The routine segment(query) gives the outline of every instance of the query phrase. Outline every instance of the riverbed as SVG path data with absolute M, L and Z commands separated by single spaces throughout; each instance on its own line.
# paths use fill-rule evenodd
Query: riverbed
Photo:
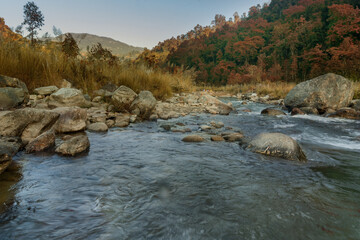
M 18 153 L 14 159 L 21 167 L 19 173 L 23 177 L 9 186 L 9 180 L 0 180 L 0 195 L 11 198 L 0 213 L 0 239 L 214 239 L 360 239 L 360 121 L 331 119 L 315 116 L 289 116 L 273 117 L 260 115 L 261 110 L 270 105 L 254 103 L 243 105 L 235 99 L 228 99 L 239 112 L 226 116 L 202 114 L 164 121 L 137 123 L 123 129 L 113 128 L 107 133 L 88 133 L 91 144 L 90 152 L 74 158 L 61 157 L 52 153 L 33 154 Z M 252 137 L 261 132 L 280 132 L 295 138 L 302 147 L 309 161 L 305 164 L 265 156 L 250 152 L 237 143 L 221 142 L 185 143 L 180 140 L 188 134 L 165 131 L 160 125 L 182 123 L 196 134 L 200 126 L 213 120 L 223 122 L 226 126 L 243 132 L 245 136 Z M 248 107 L 252 112 L 241 112 Z

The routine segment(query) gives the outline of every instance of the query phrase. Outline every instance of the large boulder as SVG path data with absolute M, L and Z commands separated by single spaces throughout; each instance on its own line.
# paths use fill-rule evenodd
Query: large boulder
M 87 113 L 86 109 L 79 108 L 73 107 L 64 107 L 60 108 L 57 108 L 53 110 L 52 111 L 58 114 L 59 114 L 59 118 L 56 123 L 54 127 L 57 133 L 69 133 L 73 132 L 84 131 L 86 127 Z
M 55 92 L 55 93 L 51 94 L 48 102 L 48 106 L 51 108 L 64 107 L 75 107 L 75 106 L 84 108 L 89 107 L 91 107 L 91 103 L 86 100 L 83 94 L 80 90 L 72 88 L 62 88 Z
M 23 103 L 24 103 L 25 98 L 26 94 L 23 90 L 22 88 L 16 88 L 7 87 L 3 88 L 0 88 L 0 110 L 6 110 L 17 107 Z
M 157 102 L 153 95 L 150 91 L 141 91 L 134 101 L 132 103 L 130 107 L 131 112 L 136 115 L 143 119 L 149 119 L 150 116 L 155 107 Z
M 18 79 L 0 75 L 0 110 L 5 110 L 16 107 L 20 105 L 29 101 L 29 93 L 25 83 L 21 81 Z
M 42 87 L 34 89 L 34 93 L 38 95 L 51 95 L 51 94 L 56 92 L 57 90 L 58 92 L 58 88 L 55 86 L 45 86 L 47 87 Z
M 200 103 L 206 106 L 206 110 L 208 113 L 224 115 L 229 115 L 235 109 L 230 105 L 226 104 L 215 97 L 212 96 L 208 94 L 203 94 L 199 99 L 199 103 Z
M 307 158 L 299 145 L 295 140 L 288 136 L 280 133 L 262 133 L 253 138 L 248 145 L 249 149 L 254 152 L 266 155 L 278 157 L 294 161 L 306 162 Z
M 74 156 L 78 154 L 82 153 L 88 150 L 90 146 L 90 143 L 88 137 L 85 135 L 79 135 L 70 138 L 66 140 L 55 149 L 56 153 L 67 156 Z
M 135 99 L 137 96 L 137 94 L 131 89 L 125 86 L 120 86 L 113 94 L 112 99 L 112 103 L 115 107 L 116 111 L 123 112 L 125 112 L 129 110 L 132 103 Z
M 316 108 L 319 112 L 323 113 L 329 108 L 336 110 L 340 108 L 347 107 L 351 101 L 354 95 L 353 86 L 352 82 L 345 78 L 339 75 L 330 73 L 299 84 L 294 87 L 285 98 L 285 106 L 289 109 L 307 107 Z
M 52 127 L 59 118 L 60 114 L 47 110 L 27 108 L 12 111 L 8 111 L 0 112 L 0 136 L 21 137 L 24 143 L 27 143 Z

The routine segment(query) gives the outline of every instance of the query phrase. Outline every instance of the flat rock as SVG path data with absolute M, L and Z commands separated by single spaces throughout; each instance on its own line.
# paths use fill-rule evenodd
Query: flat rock
M 47 87 L 42 87 L 34 89 L 34 93 L 38 95 L 50 95 L 56 92 L 57 90 L 58 92 L 58 87 L 54 86 L 45 86 Z
M 225 141 L 225 140 L 222 136 L 214 135 L 216 136 L 211 136 L 211 141 L 220 142 L 221 141 Z
M 105 123 L 101 122 L 96 122 L 98 123 L 93 123 L 89 125 L 88 125 L 87 129 L 90 131 L 99 132 L 106 132 L 108 131 L 108 127 Z
M 244 137 L 245 136 L 241 133 L 230 133 L 228 134 L 222 134 L 222 137 L 228 142 L 239 142 L 243 141 Z
M 84 108 L 91 107 L 91 103 L 85 99 L 84 95 L 83 94 L 80 90 L 72 88 L 62 88 L 55 92 L 55 93 L 51 94 L 48 102 L 48 106 L 51 108 L 66 107 L 79 107 Z
M 16 88 L 7 87 L 3 88 L 0 88 L 0 110 L 6 110 L 17 107 L 24 103 L 25 101 L 26 94 L 22 88 Z
M 345 109 L 340 109 L 335 112 L 328 115 L 328 117 L 333 118 L 342 118 L 356 120 L 360 120 L 360 111 L 356 111 L 355 109 L 347 108 Z
M 183 142 L 202 142 L 206 140 L 202 137 L 198 135 L 189 135 L 191 136 L 187 136 L 182 139 Z

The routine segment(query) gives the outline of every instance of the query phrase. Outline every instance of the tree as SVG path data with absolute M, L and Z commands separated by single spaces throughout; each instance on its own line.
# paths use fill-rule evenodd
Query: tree
M 56 28 L 56 26 L 53 26 L 53 33 L 55 37 L 57 37 L 63 34 L 62 33 L 62 32 L 60 28 Z
M 67 33 L 63 42 L 62 43 L 62 50 L 67 57 L 74 58 L 78 56 L 80 51 L 78 46 L 75 40 L 70 33 Z
M 42 13 L 34 2 L 29 2 L 24 5 L 24 21 L 22 24 L 27 26 L 26 28 L 30 34 L 29 35 L 32 45 L 34 42 L 34 38 L 37 34 L 37 30 L 40 30 L 41 28 L 44 24 L 44 17 Z
M 102 61 L 106 61 L 110 64 L 113 64 L 117 62 L 117 57 L 112 54 L 111 51 L 103 47 L 101 43 L 97 43 L 97 44 L 91 47 L 91 49 L 88 49 L 88 51 L 89 59 L 92 61 L 97 60 Z

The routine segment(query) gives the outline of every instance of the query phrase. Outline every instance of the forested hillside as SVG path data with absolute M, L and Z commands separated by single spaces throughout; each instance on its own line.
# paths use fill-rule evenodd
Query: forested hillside
M 356 0 L 272 0 L 270 4 L 258 5 L 250 8 L 249 12 L 240 16 L 236 12 L 233 18 L 226 20 L 225 16 L 217 15 L 211 26 L 202 27 L 198 25 L 186 34 L 162 42 L 152 50 L 147 50 L 138 58 L 146 61 L 152 66 L 171 69 L 176 72 L 180 67 L 193 68 L 197 74 L 197 82 L 217 85 L 269 81 L 302 81 L 327 72 L 334 72 L 356 80 L 360 78 L 360 1 Z

